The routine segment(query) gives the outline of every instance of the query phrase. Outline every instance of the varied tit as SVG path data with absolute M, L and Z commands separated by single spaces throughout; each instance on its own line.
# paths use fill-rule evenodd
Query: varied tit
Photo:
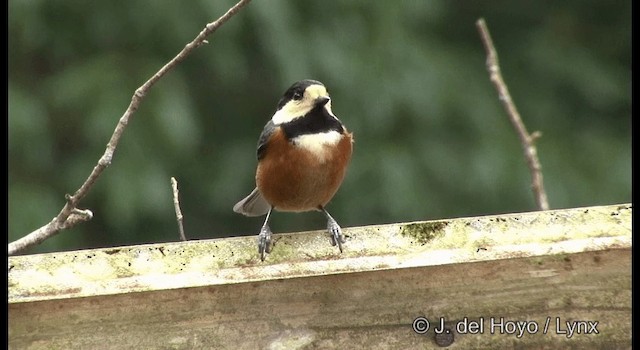
M 272 118 L 265 126 L 259 138 L 257 149 L 258 164 L 256 174 L 256 187 L 248 196 L 237 203 L 233 208 L 235 212 L 250 216 L 267 215 L 258 237 L 258 247 L 261 260 L 271 251 L 271 231 L 269 227 L 269 220 L 272 210 L 295 212 L 303 212 L 315 210 L 323 212 L 327 220 L 327 227 L 331 237 L 331 245 L 337 245 L 342 253 L 342 245 L 345 241 L 339 225 L 325 208 L 336 192 L 342 182 L 352 154 L 353 136 L 331 110 L 331 100 L 326 88 L 321 82 L 312 80 L 303 80 L 293 84 L 283 95 Z

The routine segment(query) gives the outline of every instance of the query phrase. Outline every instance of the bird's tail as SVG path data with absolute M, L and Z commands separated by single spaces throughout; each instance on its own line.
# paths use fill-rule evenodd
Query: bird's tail
M 271 206 L 256 187 L 249 195 L 235 204 L 233 208 L 234 212 L 242 214 L 246 216 L 261 216 L 266 214 L 271 208 Z

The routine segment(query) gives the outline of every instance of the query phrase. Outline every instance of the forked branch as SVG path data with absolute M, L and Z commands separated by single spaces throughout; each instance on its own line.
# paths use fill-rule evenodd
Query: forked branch
M 72 195 L 66 195 L 66 204 L 55 218 L 45 225 L 8 245 L 8 254 L 12 255 L 27 248 L 38 244 L 63 230 L 71 227 L 79 222 L 91 220 L 93 214 L 88 210 L 81 210 L 77 208 L 78 204 L 88 193 L 105 169 L 111 164 L 114 153 L 125 129 L 149 90 L 155 83 L 186 58 L 197 48 L 206 43 L 206 38 L 224 24 L 252 0 L 241 0 L 223 15 L 215 21 L 207 24 L 204 29 L 171 60 L 135 91 L 130 104 L 118 122 L 102 156 L 88 177 L 78 190 Z

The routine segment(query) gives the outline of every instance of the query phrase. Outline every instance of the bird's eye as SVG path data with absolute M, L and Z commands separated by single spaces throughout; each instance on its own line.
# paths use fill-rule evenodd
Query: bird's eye
M 294 92 L 293 96 L 293 100 L 301 100 L 303 96 L 303 93 L 299 91 L 295 91 L 297 92 Z

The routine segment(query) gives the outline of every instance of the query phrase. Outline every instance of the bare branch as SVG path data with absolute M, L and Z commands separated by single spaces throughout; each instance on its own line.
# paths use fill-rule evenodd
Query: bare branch
M 12 255 L 27 248 L 38 244 L 52 236 L 82 220 L 72 219 L 71 215 L 77 208 L 78 203 L 86 196 L 106 167 L 110 165 L 117 146 L 128 123 L 151 87 L 161 78 L 192 53 L 192 51 L 206 42 L 205 38 L 214 32 L 234 15 L 252 0 L 241 0 L 214 22 L 208 23 L 203 30 L 170 61 L 134 92 L 131 102 L 118 123 L 107 145 L 104 153 L 88 177 L 79 189 L 72 196 L 66 195 L 67 202 L 60 212 L 51 222 L 16 241 L 9 243 L 8 248 L 8 254 Z
M 179 199 L 179 194 L 177 180 L 173 177 L 171 177 L 171 182 L 173 194 L 173 201 L 177 220 L 179 231 L 180 238 L 183 242 L 187 240 L 185 234 L 183 224 L 183 216 L 180 208 Z
M 490 79 L 495 86 L 499 95 L 499 99 L 502 103 L 508 115 L 510 120 L 520 139 L 524 153 L 532 178 L 532 190 L 539 210 L 549 210 L 549 205 L 543 183 L 543 176 L 534 141 L 542 135 L 539 131 L 529 134 L 511 97 L 506 84 L 503 79 L 498 62 L 498 56 L 485 21 L 481 18 L 475 23 L 478 29 L 487 53 L 487 68 L 490 75 Z

